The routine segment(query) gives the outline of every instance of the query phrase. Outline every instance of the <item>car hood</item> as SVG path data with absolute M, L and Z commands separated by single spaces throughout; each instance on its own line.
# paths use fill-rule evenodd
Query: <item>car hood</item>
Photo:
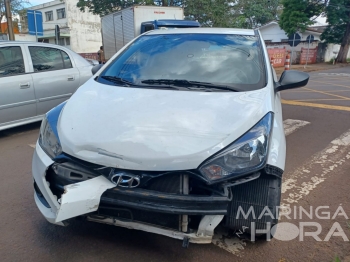
M 83 160 L 106 166 L 137 170 L 148 170 L 161 171 L 194 169 L 209 157 L 234 141 L 256 124 L 266 113 L 273 110 L 271 100 L 271 90 L 267 88 L 246 92 L 200 92 L 120 87 L 100 84 L 91 79 L 84 85 L 69 99 L 60 116 L 58 124 L 58 132 L 63 151 L 68 154 Z

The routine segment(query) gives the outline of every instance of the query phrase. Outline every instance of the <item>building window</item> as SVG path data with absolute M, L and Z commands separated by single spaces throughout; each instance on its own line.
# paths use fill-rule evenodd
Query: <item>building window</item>
M 58 41 L 58 45 L 64 46 L 65 44 L 64 38 L 59 38 Z
M 70 38 L 68 38 L 70 37 L 66 38 L 66 46 L 69 46 L 70 44 Z
M 61 19 L 66 18 L 65 8 L 63 8 L 55 10 L 57 11 L 57 19 Z
M 53 21 L 53 11 L 47 11 L 49 12 L 45 12 L 46 20 L 47 21 Z

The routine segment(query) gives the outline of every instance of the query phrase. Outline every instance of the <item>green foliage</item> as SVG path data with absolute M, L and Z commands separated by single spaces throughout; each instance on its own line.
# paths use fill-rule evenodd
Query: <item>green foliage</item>
M 325 0 L 308 0 L 310 1 L 302 0 L 282 0 L 283 12 L 280 18 L 279 25 L 289 36 L 293 34 L 298 31 L 304 32 L 306 28 L 314 23 L 311 19 L 316 16 L 319 16 L 324 10 L 325 4 Z
M 98 15 L 103 16 L 108 14 L 137 4 L 142 5 L 153 5 L 155 1 L 149 0 L 134 1 L 132 0 L 78 0 L 77 7 L 83 12 L 88 11 L 96 15 Z
M 245 28 L 255 28 L 262 25 L 267 23 L 273 20 L 277 20 L 282 10 L 281 3 L 280 5 L 280 0 L 237 0 L 235 6 L 235 13 L 239 15 L 239 17 L 245 17 L 245 22 L 242 27 Z
M 82 12 L 88 11 L 94 14 L 103 16 L 108 14 L 136 4 L 143 5 L 174 6 L 184 7 L 185 11 L 185 15 L 187 19 L 197 20 L 202 26 L 252 28 L 255 28 L 261 25 L 277 18 L 281 12 L 280 0 L 237 0 L 233 2 L 230 0 L 154 0 L 156 1 L 148 0 L 128 0 L 124 1 L 118 0 L 78 0 L 77 6 L 79 7 Z
M 327 17 L 328 26 L 321 36 L 321 39 L 329 43 L 333 43 L 338 44 L 342 43 L 346 30 L 347 26 L 350 22 L 350 0 L 330 0 L 328 5 L 325 10 Z
M 337 256 L 336 256 L 334 260 L 334 262 L 341 262 L 340 258 Z
M 201 23 L 202 26 L 228 27 L 232 24 L 232 19 L 233 17 L 230 11 L 232 8 L 229 1 L 225 0 L 216 0 L 215 2 L 211 0 L 190 0 L 182 2 L 185 9 L 185 16 L 191 19 L 196 20 Z

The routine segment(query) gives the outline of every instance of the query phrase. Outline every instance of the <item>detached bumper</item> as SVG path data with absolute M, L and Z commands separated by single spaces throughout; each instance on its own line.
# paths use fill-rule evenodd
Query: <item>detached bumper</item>
M 55 222 L 55 221 L 59 207 L 59 203 L 57 201 L 57 197 L 53 195 L 45 178 L 48 167 L 54 163 L 41 148 L 37 142 L 35 149 L 32 162 L 32 174 L 34 179 L 35 187 L 34 197 L 36 205 L 42 214 L 47 220 L 48 222 L 59 225 L 63 226 L 65 224 L 61 222 Z
M 164 193 L 143 189 L 129 189 L 115 188 L 115 185 L 103 176 L 100 176 L 76 183 L 65 181 L 61 176 L 57 181 L 47 180 L 48 173 L 52 172 L 52 166 L 54 163 L 46 154 L 37 142 L 33 158 L 32 169 L 35 189 L 34 196 L 35 201 L 42 215 L 51 223 L 64 226 L 67 219 L 82 215 L 87 215 L 87 220 L 102 223 L 155 233 L 178 239 L 188 239 L 189 242 L 196 243 L 210 243 L 216 226 L 220 223 L 227 212 L 227 208 L 229 201 L 228 197 L 222 196 L 208 196 L 182 195 L 170 193 Z M 179 215 L 193 215 L 200 219 L 196 230 L 190 233 L 154 224 L 152 220 L 147 222 L 137 221 L 132 217 L 127 221 L 121 217 L 116 216 L 100 215 L 98 210 L 108 208 L 114 210 L 120 210 L 120 208 L 126 210 L 138 210 L 141 212 L 149 212 L 156 215 L 161 213 L 175 217 L 179 222 Z M 57 188 L 61 193 L 57 193 Z

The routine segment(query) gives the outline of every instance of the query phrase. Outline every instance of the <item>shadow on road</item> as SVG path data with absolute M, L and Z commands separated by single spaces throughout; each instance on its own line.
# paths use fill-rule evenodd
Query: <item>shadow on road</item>
M 40 120 L 39 122 L 37 122 L 21 126 L 8 129 L 0 131 L 0 139 L 6 137 L 22 134 L 27 132 L 35 130 L 40 128 L 41 122 Z

